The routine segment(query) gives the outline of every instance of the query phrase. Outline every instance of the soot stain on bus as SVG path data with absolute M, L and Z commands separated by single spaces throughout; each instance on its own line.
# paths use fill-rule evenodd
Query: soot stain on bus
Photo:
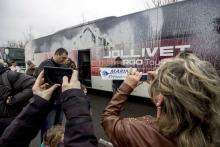
M 44 37 L 36 39 L 31 42 L 26 46 L 25 53 L 26 60 L 31 59 L 38 65 L 43 60 L 52 56 L 54 50 L 60 47 L 66 48 L 69 52 L 70 57 L 76 62 L 81 73 L 82 77 L 90 88 L 101 90 L 111 91 L 111 81 L 103 81 L 100 76 L 100 68 L 113 64 L 114 58 L 119 56 L 123 59 L 124 63 L 127 67 L 134 67 L 145 73 L 148 71 L 153 69 L 157 66 L 161 59 L 175 56 L 181 50 L 190 50 L 198 56 L 209 61 L 215 66 L 217 70 L 220 70 L 220 20 L 220 0 L 187 0 L 161 7 L 143 11 L 118 17 L 108 17 L 92 21 L 65 29 Z M 147 97 L 146 88 L 147 84 L 143 84 L 134 90 L 133 95 L 142 96 Z

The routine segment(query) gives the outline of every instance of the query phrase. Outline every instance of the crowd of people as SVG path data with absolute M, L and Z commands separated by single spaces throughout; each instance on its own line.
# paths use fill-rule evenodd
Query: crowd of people
M 101 115 L 101 124 L 107 136 L 108 136 L 114 147 L 220 147 L 220 78 L 214 67 L 208 62 L 200 59 L 193 54 L 188 52 L 181 52 L 175 57 L 162 60 L 156 70 L 148 72 L 149 77 L 147 81 L 150 85 L 149 92 L 152 101 L 155 105 L 157 109 L 156 117 L 148 115 L 135 118 L 133 117 L 123 118 L 120 114 L 130 94 L 138 86 L 143 73 L 133 69 L 129 71 L 127 78 L 123 81 L 119 81 L 113 82 L 112 88 L 114 93 L 112 98 Z M 78 77 L 78 73 L 75 62 L 68 58 L 68 54 L 67 50 L 63 48 L 59 48 L 55 52 L 52 58 L 44 61 L 37 67 L 31 61 L 27 61 L 28 67 L 25 74 L 14 71 L 0 63 L 0 88 L 2 89 L 0 103 L 0 147 L 28 147 L 32 139 L 35 138 L 39 130 L 41 130 L 41 147 L 96 147 L 98 144 L 94 131 L 91 114 L 90 100 L 86 93 L 86 87 L 79 82 Z M 64 75 L 62 84 L 49 85 L 45 83 L 44 72 L 44 66 L 57 67 L 65 67 L 74 69 L 71 79 Z M 115 59 L 116 64 L 111 67 L 123 67 L 121 57 Z M 63 116 L 66 116 L 66 122 L 63 126 Z

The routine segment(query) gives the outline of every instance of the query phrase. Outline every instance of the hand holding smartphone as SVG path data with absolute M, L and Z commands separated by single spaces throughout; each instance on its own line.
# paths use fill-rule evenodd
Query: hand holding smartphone
M 144 81 L 148 83 L 149 83 L 154 80 L 155 76 L 155 72 L 153 71 L 149 71 L 148 73 L 144 74 L 142 74 L 142 76 L 140 80 L 140 81 Z
M 148 75 L 146 74 L 142 74 L 142 76 L 140 80 L 141 81 L 147 81 L 148 79 Z

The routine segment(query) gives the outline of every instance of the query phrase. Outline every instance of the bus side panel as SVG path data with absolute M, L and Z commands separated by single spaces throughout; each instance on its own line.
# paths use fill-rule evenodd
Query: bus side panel
M 102 81 L 100 77 L 99 70 L 100 68 L 112 65 L 115 57 L 120 56 L 127 67 L 134 67 L 145 73 L 150 70 L 153 70 L 159 63 L 162 59 L 175 56 L 180 50 L 190 50 L 201 58 L 211 62 L 215 66 L 217 70 L 220 70 L 220 0 L 187 0 L 162 7 L 144 11 L 119 17 L 114 17 L 103 19 L 62 30 L 54 34 L 34 40 L 31 45 L 34 49 L 34 53 L 52 52 L 60 47 L 64 47 L 69 51 L 74 48 L 79 49 L 91 49 L 91 64 L 92 86 L 93 88 L 102 90 L 111 91 L 111 81 Z M 144 95 L 145 90 L 140 87 L 140 88 L 135 89 L 134 95 Z M 41 62 L 38 57 L 36 62 Z

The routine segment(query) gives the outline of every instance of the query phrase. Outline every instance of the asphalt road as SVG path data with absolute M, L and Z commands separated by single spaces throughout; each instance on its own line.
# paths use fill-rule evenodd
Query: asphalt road
M 91 99 L 92 114 L 94 127 L 96 135 L 98 140 L 102 140 L 102 141 L 99 142 L 103 142 L 103 139 L 107 141 L 109 141 L 104 132 L 100 124 L 100 117 L 105 107 L 110 100 L 112 95 L 113 94 L 105 92 L 90 90 L 88 90 L 88 95 Z M 129 99 L 125 106 L 125 107 L 122 112 L 121 115 L 125 117 L 136 117 L 148 114 L 153 115 L 155 114 L 155 108 L 152 104 L 149 99 L 145 98 L 135 97 L 129 97 Z M 39 147 L 40 140 L 40 136 L 38 133 L 38 136 L 34 139 L 30 145 L 30 147 Z M 103 143 L 99 143 L 99 147 L 106 147 L 108 146 L 101 144 Z M 64 122 L 65 124 L 65 119 Z

